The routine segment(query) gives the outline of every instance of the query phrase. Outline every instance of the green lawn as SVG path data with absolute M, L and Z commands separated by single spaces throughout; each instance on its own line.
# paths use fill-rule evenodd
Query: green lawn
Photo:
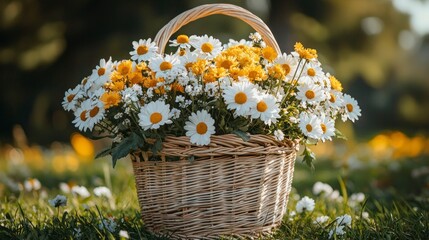
M 331 231 L 341 227 L 340 232 L 345 234 L 331 235 L 332 239 L 429 239 L 429 175 L 427 168 L 429 161 L 424 155 L 415 158 L 392 162 L 387 161 L 374 164 L 366 163 L 358 168 L 349 166 L 339 165 L 334 161 L 318 161 L 315 173 L 298 161 L 294 177 L 293 188 L 288 205 L 288 213 L 279 229 L 270 236 L 264 236 L 259 239 L 328 239 Z M 41 189 L 28 191 L 18 183 L 24 183 L 27 174 L 22 166 L 3 166 L 0 175 L 0 239 L 119 239 L 127 236 L 131 239 L 169 239 L 169 236 L 154 236 L 147 231 L 140 217 L 131 166 L 129 160 L 121 160 L 116 168 L 112 169 L 108 158 L 81 166 L 76 172 L 67 171 L 58 173 L 48 168 L 35 170 L 30 168 L 32 176 L 41 182 Z M 89 190 L 90 196 L 86 198 L 60 191 L 59 183 L 73 181 L 78 185 L 84 186 Z M 296 212 L 297 202 L 306 195 L 315 200 L 315 210 L 301 213 Z M 329 184 L 334 190 L 333 194 L 313 194 L 313 185 L 319 181 Z M 48 201 L 54 198 L 58 193 L 67 197 L 67 205 L 56 208 L 51 206 Z M 96 196 L 92 190 L 99 186 L 106 186 L 113 192 L 111 197 Z M 337 224 L 336 218 L 347 214 L 351 216 L 351 224 Z M 322 223 L 316 223 L 316 218 L 327 215 L 327 220 Z

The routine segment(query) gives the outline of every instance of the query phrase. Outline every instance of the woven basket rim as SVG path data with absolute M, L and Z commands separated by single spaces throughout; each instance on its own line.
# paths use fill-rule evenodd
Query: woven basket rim
M 276 140 L 274 136 L 261 134 L 249 135 L 250 139 L 246 141 L 234 134 L 225 134 L 221 135 L 212 135 L 210 144 L 203 146 L 198 146 L 191 143 L 189 137 L 185 136 L 167 136 L 163 142 L 163 149 L 158 154 L 164 162 L 165 157 L 174 157 L 187 158 L 192 156 L 195 157 L 211 157 L 225 155 L 229 155 L 236 156 L 241 155 L 282 154 L 294 152 L 297 152 L 299 148 L 299 140 L 286 139 L 282 141 Z M 149 156 L 153 154 L 149 151 L 143 151 L 139 149 L 131 153 L 132 161 L 141 161 L 143 157 L 146 162 Z

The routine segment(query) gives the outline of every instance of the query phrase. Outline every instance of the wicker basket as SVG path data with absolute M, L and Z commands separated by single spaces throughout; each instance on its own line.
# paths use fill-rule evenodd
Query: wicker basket
M 131 154 L 136 182 L 138 197 L 144 223 L 149 230 L 155 233 L 171 233 L 175 238 L 188 239 L 212 239 L 224 236 L 252 237 L 268 233 L 280 224 L 285 213 L 292 180 L 298 143 L 290 141 L 277 142 L 272 136 L 252 135 L 247 143 L 233 134 L 211 136 L 210 146 L 199 147 L 191 144 L 188 137 L 167 137 L 163 144 L 160 161 L 149 161 L 148 152 L 136 152 Z M 161 53 L 173 33 L 188 22 L 213 14 L 223 14 L 242 19 L 260 33 L 267 44 L 280 52 L 279 48 L 270 30 L 259 18 L 242 8 L 227 4 L 211 4 L 198 7 L 182 13 L 161 29 L 155 38 Z M 165 161 L 170 157 L 176 157 L 177 161 Z

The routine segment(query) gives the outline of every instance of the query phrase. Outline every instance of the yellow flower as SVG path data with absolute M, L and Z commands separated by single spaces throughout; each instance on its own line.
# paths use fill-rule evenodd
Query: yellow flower
M 210 67 L 204 75 L 204 77 L 203 78 L 205 83 L 212 82 L 214 82 L 218 80 L 218 79 L 227 75 L 227 73 L 225 69 L 221 67 L 221 68 Z
M 171 84 L 171 90 L 175 92 L 179 92 L 184 93 L 184 87 L 178 83 L 176 82 L 175 82 Z
M 120 62 L 117 67 L 116 71 L 120 74 L 124 76 L 131 72 L 132 70 L 132 61 L 128 60 L 124 60 Z
M 268 77 L 265 72 L 261 65 L 253 65 L 249 66 L 245 67 L 247 68 L 243 68 L 243 75 L 247 76 L 248 78 L 251 82 L 258 81 L 263 81 L 267 79 Z
M 235 56 L 231 56 L 224 54 L 219 54 L 215 59 L 215 61 L 216 67 L 221 68 L 225 68 L 223 69 L 229 70 L 229 69 L 238 65 L 238 63 Z
M 331 88 L 333 89 L 341 92 L 343 90 L 341 82 L 333 76 L 329 76 L 329 79 L 331 84 Z
M 121 95 L 117 92 L 113 91 L 114 92 L 105 92 L 100 98 L 100 99 L 103 103 L 104 104 L 104 108 L 107 109 L 111 107 L 116 106 L 120 103 L 121 99 Z
M 194 63 L 192 64 L 191 68 L 192 72 L 196 75 L 202 75 L 202 73 L 206 70 L 207 60 L 203 59 L 199 59 Z
M 316 58 L 318 57 L 317 52 L 315 49 L 308 48 L 304 48 L 304 47 L 300 42 L 296 42 L 296 43 L 294 46 L 295 52 L 297 52 L 300 56 L 302 58 L 308 60 L 312 60 L 310 59 Z
M 263 58 L 264 58 L 270 62 L 274 61 L 277 57 L 278 54 L 277 53 L 272 47 L 268 46 L 266 47 L 262 50 L 262 54 Z
M 274 64 L 272 67 L 268 68 L 268 72 L 269 76 L 273 77 L 273 78 L 282 80 L 284 79 L 286 74 L 285 69 L 281 64 Z

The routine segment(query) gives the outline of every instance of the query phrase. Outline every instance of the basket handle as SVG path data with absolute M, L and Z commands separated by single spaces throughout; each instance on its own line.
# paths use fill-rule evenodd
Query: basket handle
M 154 40 L 158 47 L 159 54 L 163 54 L 166 45 L 172 34 L 188 23 L 204 17 L 216 14 L 221 14 L 237 18 L 247 23 L 255 30 L 260 33 L 263 39 L 267 45 L 273 47 L 276 52 L 280 55 L 281 51 L 271 31 L 265 23 L 257 16 L 245 9 L 231 4 L 205 4 L 186 11 L 177 16 L 173 19 L 158 32 Z

